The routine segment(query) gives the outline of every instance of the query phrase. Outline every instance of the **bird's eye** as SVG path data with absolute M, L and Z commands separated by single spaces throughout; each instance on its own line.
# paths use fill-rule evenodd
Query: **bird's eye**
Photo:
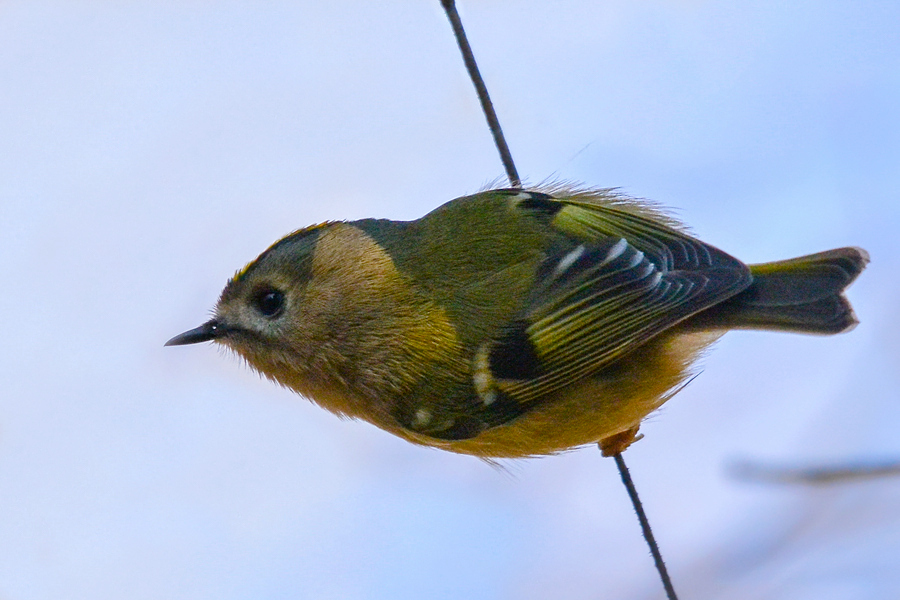
M 283 311 L 285 298 L 281 291 L 269 288 L 266 288 L 256 293 L 253 298 L 252 302 L 255 308 L 264 316 L 269 318 L 273 318 L 277 316 Z

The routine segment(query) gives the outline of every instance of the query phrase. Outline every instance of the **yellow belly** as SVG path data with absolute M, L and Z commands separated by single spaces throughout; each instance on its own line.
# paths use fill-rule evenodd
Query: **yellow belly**
M 513 458 L 551 454 L 587 444 L 597 443 L 616 434 L 637 427 L 644 418 L 672 396 L 691 374 L 690 366 L 702 351 L 719 337 L 722 332 L 701 332 L 687 333 L 677 328 L 672 332 L 664 334 L 594 376 L 566 388 L 551 398 L 542 399 L 537 407 L 509 424 L 488 429 L 474 438 L 453 442 L 411 438 L 414 442 L 437 446 L 450 451 L 490 458 Z

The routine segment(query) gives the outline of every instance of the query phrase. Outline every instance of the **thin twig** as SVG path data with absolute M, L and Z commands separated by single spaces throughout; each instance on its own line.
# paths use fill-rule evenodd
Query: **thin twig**
M 767 483 L 820 485 L 855 482 L 870 479 L 894 476 L 900 476 L 900 460 L 893 459 L 880 462 L 874 461 L 825 466 L 793 467 L 768 465 L 746 461 L 733 463 L 729 470 L 733 477 L 744 480 Z
M 517 188 L 521 186 L 521 182 L 483 79 L 480 74 L 463 26 L 455 5 L 455 0 L 440 0 L 451 24 L 467 70 L 474 85 L 484 113 L 511 185 Z M 644 537 L 647 542 L 669 600 L 678 600 L 639 497 L 621 453 L 617 452 L 614 457 L 622 479 L 637 514 Z M 632 439 L 635 432 L 629 432 Z
M 518 174 L 484 81 L 480 74 L 471 48 L 469 44 L 460 18 L 455 5 L 455 0 L 440 0 L 450 22 L 467 70 L 474 85 L 484 113 L 509 180 L 512 187 L 516 188 L 521 187 L 521 181 Z
M 676 594 L 648 520 L 629 472 L 621 453 L 617 453 L 613 457 L 618 468 L 621 478 L 630 498 L 639 521 L 643 535 L 649 546 L 656 567 L 669 600 L 677 600 Z

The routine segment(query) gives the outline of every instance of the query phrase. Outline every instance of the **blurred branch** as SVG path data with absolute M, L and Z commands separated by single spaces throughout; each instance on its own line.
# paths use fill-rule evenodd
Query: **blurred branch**
M 871 479 L 900 475 L 900 460 L 878 461 L 869 461 L 852 463 L 841 465 L 797 467 L 766 465 L 750 461 L 734 461 L 727 469 L 729 476 L 739 480 L 766 483 L 820 485 L 838 483 L 847 483 Z

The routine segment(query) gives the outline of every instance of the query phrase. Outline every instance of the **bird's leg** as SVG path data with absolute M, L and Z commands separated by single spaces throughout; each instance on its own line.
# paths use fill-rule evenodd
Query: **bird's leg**
M 625 451 L 632 444 L 643 438 L 643 434 L 638 435 L 639 425 L 603 439 L 598 442 L 598 444 L 604 457 L 612 457 Z

